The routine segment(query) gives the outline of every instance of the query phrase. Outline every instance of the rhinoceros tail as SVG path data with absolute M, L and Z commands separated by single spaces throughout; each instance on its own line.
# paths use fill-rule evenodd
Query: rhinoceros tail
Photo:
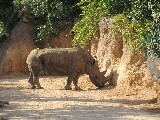
M 29 64 L 33 59 L 34 58 L 37 56 L 39 49 L 39 48 L 32 50 L 29 54 L 27 58 L 26 63 Z

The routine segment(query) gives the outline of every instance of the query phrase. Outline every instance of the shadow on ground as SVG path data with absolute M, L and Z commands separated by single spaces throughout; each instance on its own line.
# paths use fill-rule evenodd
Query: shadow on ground
M 0 99 L 4 99 L 9 101 L 10 102 L 11 101 L 10 105 L 2 108 L 0 108 L 0 116 L 4 118 L 6 118 L 10 120 L 29 120 L 27 119 L 33 120 L 37 120 L 41 119 L 46 120 L 136 120 L 138 119 L 143 120 L 141 119 L 150 120 L 160 120 L 159 108 L 149 108 L 146 106 L 141 107 L 143 108 L 133 107 L 135 105 L 145 104 L 150 102 L 150 100 L 140 100 L 114 99 L 109 97 L 106 99 L 97 99 L 85 98 L 82 96 L 74 97 L 74 94 L 79 94 L 79 92 L 72 92 L 64 90 L 60 90 L 53 89 L 53 94 L 47 97 L 43 97 L 37 93 L 43 91 L 45 95 L 45 90 L 32 90 L 28 89 L 28 90 L 23 86 L 22 86 L 17 82 L 21 82 L 22 80 L 27 80 L 27 75 L 23 78 L 17 78 L 13 80 L 9 79 L 3 79 L 0 83 Z M 98 90 L 90 90 L 90 91 L 81 91 L 81 95 L 84 92 L 86 93 L 84 94 L 91 94 Z M 59 92 L 59 94 L 65 94 L 65 96 L 57 97 Z M 125 104 L 129 105 L 126 108 Z M 69 96 L 73 93 L 72 97 Z M 154 111 L 159 111 L 157 112 Z
M 54 102 L 54 101 L 58 101 L 60 104 L 64 104 L 60 102 L 66 102 L 63 107 L 58 108 L 54 108 L 51 104 L 50 108 L 46 109 L 45 108 L 45 107 L 40 110 L 35 110 L 34 106 L 33 104 L 33 109 L 19 109 L 18 104 L 14 104 L 3 108 L 1 111 L 2 112 L 6 114 L 6 118 L 8 116 L 9 119 L 35 119 L 44 119 L 49 120 L 47 119 L 60 120 L 105 120 L 134 120 L 132 116 L 134 116 L 135 119 L 139 119 L 152 120 L 158 120 L 160 116 L 160 114 L 158 113 L 149 112 L 143 111 L 140 109 L 129 107 L 131 108 L 120 106 L 116 106 L 98 105 L 94 105 L 96 103 L 94 102 L 99 103 L 106 102 L 113 103 L 117 102 L 117 100 L 113 100 L 99 101 L 92 99 L 86 99 L 68 98 L 59 98 L 61 99 L 53 98 L 39 98 L 39 100 L 36 100 L 36 98 L 34 99 L 30 99 L 30 101 L 36 101 L 41 103 L 44 102 L 54 103 Z M 79 101 L 82 105 L 76 104 L 76 103 L 71 105 L 67 104 L 69 102 L 75 102 L 75 100 L 78 104 Z M 90 102 L 93 104 L 93 105 L 87 105 L 89 101 Z M 56 102 L 55 102 L 56 105 L 58 103 Z M 41 107 L 41 104 L 38 106 Z M 14 109 L 11 108 L 13 107 Z

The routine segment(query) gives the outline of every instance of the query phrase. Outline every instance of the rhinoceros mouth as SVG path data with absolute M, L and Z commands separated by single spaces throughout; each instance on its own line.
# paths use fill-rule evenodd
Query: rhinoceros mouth
M 99 89 L 104 87 L 104 84 L 100 83 L 97 82 L 95 86 L 99 88 Z
M 103 88 L 104 86 L 104 84 L 99 81 L 98 81 L 96 76 L 92 77 L 90 75 L 90 79 L 93 84 L 97 87 L 99 88 Z

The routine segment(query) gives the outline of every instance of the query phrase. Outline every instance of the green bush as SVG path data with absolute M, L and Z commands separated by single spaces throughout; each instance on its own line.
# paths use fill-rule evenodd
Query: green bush
M 142 31 L 143 33 L 143 28 L 141 28 L 140 24 L 139 24 L 136 22 L 130 22 L 128 18 L 123 14 L 119 14 L 115 16 L 112 19 L 112 32 L 115 36 L 117 35 L 121 35 L 117 33 L 121 33 L 121 34 L 124 39 L 124 41 L 123 42 L 128 45 L 131 51 L 135 50 L 139 50 L 137 49 L 141 46 L 140 35 Z
M 14 26 L 18 20 L 17 13 L 14 9 L 13 2 L 13 0 L 4 0 L 0 1 L 0 42 L 4 41 L 9 35 L 14 27 Z
M 7 36 L 8 38 L 8 35 L 6 31 L 3 23 L 1 21 L 0 24 L 0 39 L 1 37 L 0 42 L 3 42 L 4 38 L 5 40 Z
M 77 23 L 75 25 L 72 30 L 75 34 L 74 38 L 72 42 L 74 46 L 76 45 L 80 45 L 81 47 L 85 47 L 89 42 L 97 29 L 97 26 L 100 20 L 107 15 L 106 9 L 106 5 L 102 0 L 98 1 L 100 0 L 95 0 L 94 2 L 90 2 L 93 0 L 81 0 L 81 1 L 78 5 L 81 7 L 82 11 L 81 15 L 82 17 L 81 21 L 80 21 Z
M 95 1 L 89 0 L 81 0 L 80 4 L 82 11 L 82 17 L 81 21 L 76 24 L 73 29 L 75 35 L 73 40 L 73 44 L 78 44 L 82 46 L 82 47 L 88 44 L 95 32 L 98 24 L 104 17 L 113 19 L 113 33 L 115 34 L 119 32 L 121 32 L 123 37 L 125 38 L 125 42 L 128 46 L 134 50 L 138 51 L 139 49 L 144 48 L 145 52 L 146 57 L 147 56 L 152 54 L 160 56 L 160 2 L 157 0 L 120 0 L 122 1 L 116 0 L 93 0 Z
M 51 38 L 56 36 L 60 31 L 70 24 L 72 24 L 74 17 L 78 15 L 79 14 L 75 11 L 78 10 L 74 8 L 74 3 L 75 5 L 77 1 L 72 2 L 67 0 L 26 0 L 15 0 L 14 3 L 15 6 L 17 11 L 18 11 L 20 19 L 23 21 L 33 21 L 35 25 L 36 29 L 35 28 L 36 36 L 35 41 L 40 47 L 47 43 L 49 43 L 49 40 L 51 40 Z
M 46 44 L 53 38 L 63 29 L 65 29 L 68 25 L 72 25 L 75 17 L 76 17 L 80 14 L 80 10 L 75 4 L 80 1 L 78 0 L 73 0 L 75 1 L 69 0 L 8 0 L 0 1 L 0 22 L 2 22 L 4 27 L 0 26 L 2 30 L 6 32 L 5 34 L 1 32 L 0 36 L 4 35 L 7 37 L 6 35 L 10 34 L 11 31 L 15 25 L 18 21 L 30 22 L 34 23 L 35 29 L 35 42 L 39 47 L 43 47 Z

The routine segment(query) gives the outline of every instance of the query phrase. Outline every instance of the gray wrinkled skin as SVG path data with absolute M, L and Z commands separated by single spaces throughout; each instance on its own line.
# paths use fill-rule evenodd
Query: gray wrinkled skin
M 30 73 L 29 81 L 28 81 L 31 85 L 32 87 L 30 88 L 35 89 L 36 87 L 38 88 L 42 88 L 39 82 L 38 76 L 39 76 L 40 71 L 42 71 L 42 70 L 49 75 L 55 75 L 56 73 L 68 76 L 67 83 L 65 87 L 66 90 L 71 90 L 71 83 L 73 82 L 74 85 L 76 90 L 80 89 L 78 85 L 78 77 L 79 79 L 80 75 L 85 74 L 89 75 L 89 77 L 91 81 L 96 87 L 100 88 L 104 87 L 104 83 L 100 82 L 100 80 L 105 81 L 106 78 L 105 77 L 102 73 L 100 73 L 97 62 L 91 55 L 88 51 L 84 50 L 85 49 L 74 47 L 76 48 L 58 48 L 52 49 L 54 48 L 36 49 L 32 50 L 28 56 L 26 63 L 28 64 L 28 66 Z

